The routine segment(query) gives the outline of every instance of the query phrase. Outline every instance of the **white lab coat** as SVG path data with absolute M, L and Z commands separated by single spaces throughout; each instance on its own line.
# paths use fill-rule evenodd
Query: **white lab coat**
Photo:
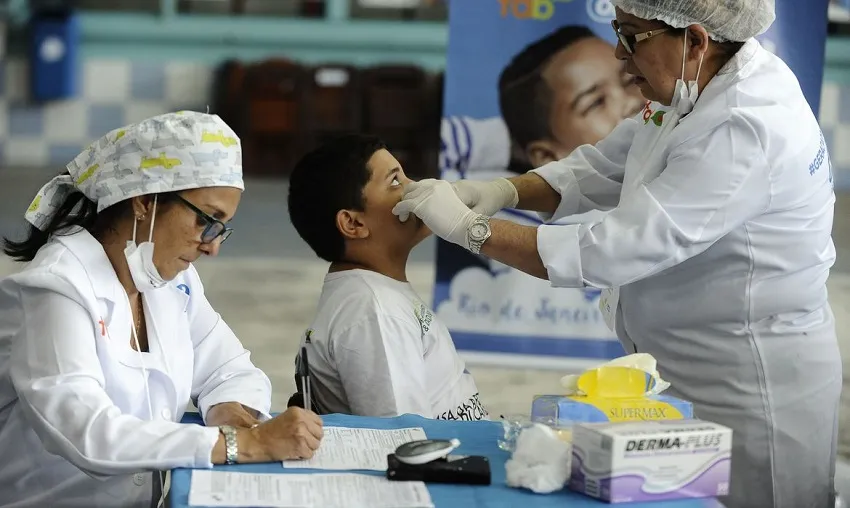
M 534 170 L 562 195 L 554 219 L 592 209 L 613 209 L 600 222 L 578 225 L 545 225 L 538 228 L 538 250 L 554 287 L 621 287 L 616 331 L 627 350 L 654 354 L 663 377 L 673 383 L 669 393 L 694 402 L 696 417 L 728 425 L 734 430 L 731 495 L 725 502 L 730 507 L 824 508 L 831 505 L 842 367 L 825 283 L 836 254 L 831 238 L 834 198 L 830 163 L 821 131 L 790 68 L 751 39 L 703 91 L 695 107 L 650 154 L 644 149 L 657 128 L 652 121 L 627 120 L 596 146 L 582 146 L 565 159 Z M 624 177 L 642 179 L 631 191 L 620 193 Z
M 179 423 L 190 400 L 195 400 L 203 415 L 214 404 L 235 401 L 259 411 L 268 419 L 271 397 L 270 379 L 250 362 L 250 355 L 206 299 L 197 273 L 192 266 L 165 287 L 144 294 L 150 352 L 141 354 L 130 348 L 132 320 L 127 296 L 101 246 L 89 233 L 83 231 L 67 236 L 56 236 L 23 271 L 0 281 L 0 457 L 0 505 L 7 507 L 127 507 L 150 508 L 154 471 L 180 467 L 211 468 L 211 452 L 219 436 L 218 429 Z M 149 413 L 141 367 L 142 356 L 148 376 L 153 418 Z

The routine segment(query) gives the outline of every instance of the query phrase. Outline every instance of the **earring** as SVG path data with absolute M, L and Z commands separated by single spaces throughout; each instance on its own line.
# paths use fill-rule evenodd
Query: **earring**
M 145 219 L 145 215 L 141 215 L 136 218 L 137 221 L 144 221 Z

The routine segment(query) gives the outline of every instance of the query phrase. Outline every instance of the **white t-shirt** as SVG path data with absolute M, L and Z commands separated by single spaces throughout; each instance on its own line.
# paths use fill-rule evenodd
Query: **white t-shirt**
M 367 416 L 387 417 L 410 413 L 429 418 L 452 420 L 475 420 L 488 419 L 488 414 L 480 402 L 475 382 L 457 353 L 448 330 L 408 284 L 368 270 L 350 270 L 328 274 L 325 278 L 316 316 L 308 332 L 311 343 L 307 346 L 313 402 L 321 413 L 340 413 Z

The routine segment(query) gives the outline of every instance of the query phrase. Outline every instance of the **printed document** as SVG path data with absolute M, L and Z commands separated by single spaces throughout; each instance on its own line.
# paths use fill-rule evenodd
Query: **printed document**
M 423 428 L 385 429 L 369 429 L 338 427 L 324 427 L 324 435 L 319 448 L 311 459 L 283 461 L 283 466 L 287 468 L 308 468 L 332 470 L 364 470 L 387 471 L 387 455 L 394 453 L 400 445 L 413 441 L 427 439 Z
M 300 508 L 433 508 L 434 506 L 424 482 L 392 482 L 383 477 L 358 474 L 263 474 L 205 470 L 193 470 L 189 498 L 189 506 L 220 507 Z

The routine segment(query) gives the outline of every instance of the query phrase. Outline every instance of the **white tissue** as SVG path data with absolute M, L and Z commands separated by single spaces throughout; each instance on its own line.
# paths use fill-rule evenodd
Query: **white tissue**
M 638 369 L 643 371 L 650 375 L 654 380 L 654 386 L 644 395 L 655 395 L 659 394 L 670 387 L 670 383 L 662 379 L 657 369 L 657 363 L 655 359 L 652 355 L 645 353 L 637 353 L 626 356 L 619 357 L 597 367 L 628 367 Z M 580 394 L 577 384 L 580 375 L 570 375 L 564 376 L 561 380 L 561 384 L 567 391 L 566 396 Z
M 543 424 L 535 423 L 530 427 L 523 429 L 516 440 L 516 446 L 511 459 L 506 462 L 506 478 L 508 486 L 526 488 L 538 494 L 549 493 L 562 489 L 570 476 L 571 458 L 571 446 L 559 439 L 553 430 Z

